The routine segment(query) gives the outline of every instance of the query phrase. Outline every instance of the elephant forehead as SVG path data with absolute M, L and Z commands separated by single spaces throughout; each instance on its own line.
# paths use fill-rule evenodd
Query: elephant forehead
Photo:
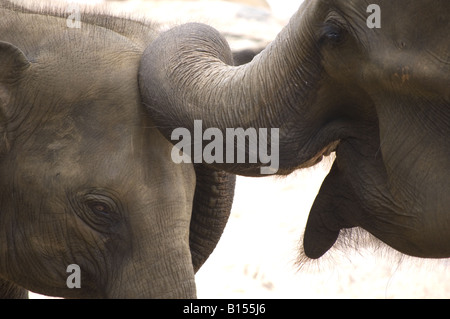
M 91 88 L 105 87 L 119 81 L 126 82 L 125 78 L 132 79 L 137 71 L 140 55 L 144 49 L 129 38 L 105 26 L 96 25 L 95 22 L 83 22 L 80 28 L 70 27 L 67 22 L 67 15 L 59 16 L 53 16 L 39 13 L 31 14 L 2 10 L 2 18 L 0 22 L 0 38 L 4 41 L 9 42 L 18 47 L 23 52 L 32 65 L 30 76 L 34 82 L 39 81 L 44 82 L 40 88 L 41 92 L 47 88 L 53 92 L 57 89 L 66 94 Z
M 60 100 L 67 101 L 72 101 L 77 100 L 83 97 L 94 97 L 98 99 L 107 98 L 113 96 L 118 100 L 121 96 L 126 98 L 128 93 L 137 93 L 137 83 L 136 76 L 139 63 L 139 55 L 134 52 L 133 53 L 111 50 L 105 50 L 92 53 L 76 47 L 61 56 L 57 50 L 53 50 L 46 52 L 33 63 L 31 68 L 33 85 L 37 86 L 41 94 L 60 95 Z

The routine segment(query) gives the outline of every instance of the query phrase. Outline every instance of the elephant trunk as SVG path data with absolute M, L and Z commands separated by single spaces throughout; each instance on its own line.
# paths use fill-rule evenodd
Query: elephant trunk
M 130 263 L 124 270 L 124 274 L 118 278 L 116 278 L 108 288 L 107 298 L 118 299 L 126 298 L 131 299 L 196 299 L 196 290 L 194 274 L 192 268 L 188 270 L 186 266 L 191 264 L 190 258 L 180 259 L 178 255 L 176 260 L 169 260 L 168 262 L 151 264 L 145 267 L 137 266 Z M 164 271 L 167 269 L 172 269 L 171 273 Z
M 196 186 L 193 205 L 192 215 L 190 225 L 189 240 L 193 266 L 196 273 L 208 258 L 215 248 L 223 232 L 228 220 L 231 211 L 234 193 L 236 176 L 222 171 L 216 171 L 200 164 L 194 166 L 196 173 Z
M 173 131 L 177 128 L 187 129 L 195 137 L 195 120 L 201 120 L 202 132 L 210 128 L 215 128 L 228 138 L 227 128 L 240 128 L 248 134 L 242 138 L 249 141 L 249 148 L 245 150 L 246 161 L 237 159 L 239 142 L 228 140 L 222 144 L 226 147 L 223 159 L 212 163 L 213 167 L 240 175 L 257 176 L 261 175 L 261 167 L 265 165 L 261 155 L 255 160 L 251 161 L 252 152 L 261 152 L 261 147 L 265 147 L 273 153 L 278 150 L 279 174 L 288 173 L 297 168 L 314 165 L 317 158 L 329 150 L 324 139 L 311 143 L 310 138 L 318 131 L 317 126 L 323 123 L 312 123 L 311 115 L 305 113 L 306 107 L 315 97 L 321 72 L 320 58 L 315 44 L 314 35 L 308 24 L 312 10 L 300 10 L 274 41 L 248 64 L 232 67 L 232 55 L 226 40 L 214 29 L 202 24 L 192 23 L 179 26 L 163 33 L 147 47 L 142 57 L 139 74 L 139 81 L 142 98 L 154 121 L 165 137 L 171 140 Z M 250 149 L 251 140 L 258 141 L 259 150 Z M 190 145 L 194 147 L 200 142 L 192 138 Z M 234 147 L 232 157 L 228 157 L 229 146 Z M 270 141 L 270 145 L 261 145 Z
M 149 205 L 129 207 L 136 212 L 129 220 L 129 234 L 130 242 L 125 253 L 118 254 L 115 261 L 107 264 L 113 268 L 108 269 L 104 290 L 107 298 L 150 298 L 179 299 L 196 298 L 196 291 L 195 280 L 189 241 L 189 228 L 191 212 L 191 207 L 186 206 L 185 201 L 175 199 L 168 205 L 157 204 L 153 209 L 148 209 Z
M 160 243 L 159 252 L 149 251 L 154 249 L 150 246 L 133 247 L 133 252 L 130 258 L 122 261 L 122 266 L 120 270 L 120 274 L 115 274 L 106 290 L 108 292 L 105 297 L 110 298 L 145 299 L 149 298 L 166 299 L 187 299 L 196 298 L 196 290 L 194 272 L 191 257 L 187 243 L 182 247 L 174 247 L 181 240 L 177 238 L 170 238 L 173 247 L 168 247 L 169 243 Z M 146 245 L 155 244 L 155 241 Z

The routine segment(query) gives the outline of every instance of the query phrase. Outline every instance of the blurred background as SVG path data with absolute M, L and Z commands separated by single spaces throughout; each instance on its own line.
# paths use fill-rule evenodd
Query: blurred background
M 235 199 L 229 223 L 217 248 L 196 276 L 199 298 L 450 298 L 450 260 L 425 260 L 403 256 L 387 248 L 360 247 L 341 251 L 333 249 L 317 262 L 307 265 L 300 270 L 295 262 L 309 210 L 322 182 L 333 162 L 333 155 L 314 167 L 297 172 L 285 178 L 250 178 L 238 177 Z M 302 0 L 232 0 L 228 1 L 208 0 L 173 1 L 168 0 L 107 1 L 112 11 L 151 18 L 167 27 L 190 21 L 202 22 L 214 26 L 224 34 L 234 50 L 262 48 L 272 41 L 301 4 Z M 71 1 L 74 2 L 96 4 L 105 2 L 100 0 Z M 31 294 L 31 298 L 41 298 L 42 296 Z

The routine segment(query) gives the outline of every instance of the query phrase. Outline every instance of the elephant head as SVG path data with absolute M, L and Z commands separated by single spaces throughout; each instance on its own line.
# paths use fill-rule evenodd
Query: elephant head
M 202 24 L 188 24 L 176 27 L 162 34 L 148 46 L 141 61 L 139 80 L 144 103 L 163 135 L 170 139 L 172 130 L 179 127 L 194 131 L 194 120 L 202 120 L 203 128 L 279 128 L 279 175 L 287 174 L 296 169 L 313 165 L 331 151 L 336 151 L 336 159 L 330 173 L 325 180 L 311 210 L 304 236 L 304 249 L 307 256 L 317 259 L 330 248 L 338 237 L 341 229 L 356 227 L 363 228 L 385 243 L 403 253 L 421 257 L 450 257 L 450 40 L 448 31 L 450 27 L 450 2 L 446 0 L 391 1 L 387 0 L 306 0 L 273 42 L 249 63 L 240 67 L 230 66 L 228 45 L 218 32 Z M 252 163 L 213 163 L 209 165 L 241 175 L 259 176 L 262 162 Z
M 142 106 L 137 81 L 139 63 L 144 47 L 141 42 L 153 40 L 157 28 L 116 18 L 90 14 L 83 15 L 83 28 L 67 28 L 65 14 L 27 10 L 0 0 L 0 297 L 23 297 L 25 289 L 48 295 L 66 297 L 187 298 L 196 296 L 194 274 L 213 250 L 226 223 L 230 211 L 234 188 L 234 176 L 199 165 L 175 164 L 170 157 L 172 146 L 160 133 Z M 80 287 L 67 287 L 68 265 L 79 266 Z

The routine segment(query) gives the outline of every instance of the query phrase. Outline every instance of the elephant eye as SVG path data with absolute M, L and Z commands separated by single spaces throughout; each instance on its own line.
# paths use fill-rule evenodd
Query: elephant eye
M 320 39 L 319 41 L 321 45 L 322 44 L 328 43 L 334 45 L 341 44 L 344 40 L 346 37 L 346 32 L 344 28 L 334 22 L 330 21 L 325 24 L 322 29 Z
M 113 228 L 122 223 L 123 219 L 123 210 L 118 197 L 107 190 L 96 188 L 78 192 L 73 198 L 72 202 L 75 214 L 84 222 L 93 229 L 101 233 L 109 234 Z
M 109 214 L 110 210 L 107 205 L 105 205 L 101 203 L 93 203 L 89 205 L 89 207 L 94 213 L 101 214 Z

